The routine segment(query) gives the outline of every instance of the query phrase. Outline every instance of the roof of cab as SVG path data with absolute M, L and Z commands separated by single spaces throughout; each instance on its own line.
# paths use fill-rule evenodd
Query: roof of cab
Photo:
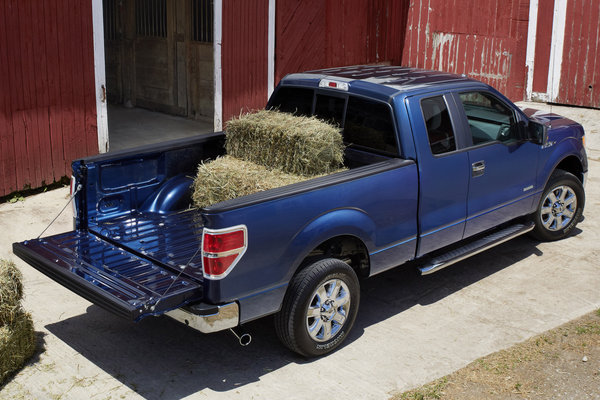
M 397 66 L 382 66 L 360 65 L 309 71 L 301 73 L 287 75 L 281 82 L 292 84 L 302 81 L 328 79 L 337 80 L 349 83 L 351 87 L 357 85 L 366 90 L 372 85 L 378 85 L 380 91 L 383 85 L 386 90 L 382 95 L 392 97 L 400 92 L 405 93 L 421 89 L 434 88 L 443 85 L 463 84 L 467 83 L 476 84 L 482 84 L 481 82 L 470 78 L 465 75 L 460 75 L 437 71 Z M 371 86 L 371 90 L 376 89 Z

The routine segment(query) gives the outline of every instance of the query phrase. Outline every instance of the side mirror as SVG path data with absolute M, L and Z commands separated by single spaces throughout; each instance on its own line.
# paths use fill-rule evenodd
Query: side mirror
M 526 133 L 527 131 L 527 136 L 525 139 L 541 145 L 545 144 L 547 139 L 547 135 L 548 127 L 545 125 L 530 120 L 527 126 Z

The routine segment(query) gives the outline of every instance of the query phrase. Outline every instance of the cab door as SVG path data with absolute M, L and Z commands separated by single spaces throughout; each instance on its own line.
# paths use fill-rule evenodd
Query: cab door
M 463 236 L 467 211 L 467 204 L 470 167 L 468 155 L 465 150 L 466 144 L 462 135 L 458 134 L 464 131 L 459 111 L 451 94 L 440 93 L 411 97 L 407 99 L 415 145 L 419 159 L 419 197 L 418 216 L 419 238 L 417 257 L 461 240 Z
M 514 106 L 490 91 L 482 90 L 474 90 L 455 93 L 454 98 L 463 116 L 463 125 L 468 144 L 469 181 L 467 215 L 464 237 L 466 238 L 531 212 L 536 180 L 536 174 L 539 146 L 532 142 L 523 140 L 519 133 L 519 124 L 524 118 Z

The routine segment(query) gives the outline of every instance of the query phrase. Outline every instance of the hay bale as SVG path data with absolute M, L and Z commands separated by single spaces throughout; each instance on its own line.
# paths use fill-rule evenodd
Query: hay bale
M 0 260 L 0 326 L 10 322 L 15 318 L 15 314 L 20 310 L 20 302 L 23 296 L 22 275 L 12 261 Z
M 15 317 L 11 323 L 0 327 L 0 384 L 8 377 L 23 366 L 26 361 L 34 354 L 36 344 L 33 323 L 31 317 L 28 313 L 20 312 Z
M 199 207 L 204 207 L 224 201 L 258 192 L 299 182 L 309 179 L 309 177 L 288 174 L 278 170 L 270 170 L 263 166 L 229 156 L 222 156 L 213 161 L 200 164 L 198 168 L 198 173 L 194 181 L 192 197 L 195 205 Z
M 332 125 L 312 117 L 295 116 L 287 113 L 269 110 L 263 110 L 253 113 L 249 113 L 229 121 L 226 126 L 226 148 L 227 154 L 239 159 L 253 162 L 271 169 L 277 169 L 287 173 L 308 176 L 327 174 L 339 169 L 343 166 L 344 148 L 340 129 Z
M 20 304 L 14 305 L 0 303 L 0 326 L 12 323 L 16 318 L 20 312 L 21 312 L 22 308 Z

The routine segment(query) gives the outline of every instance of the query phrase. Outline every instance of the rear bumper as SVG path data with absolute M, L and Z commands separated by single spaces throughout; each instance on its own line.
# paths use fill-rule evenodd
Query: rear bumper
M 164 314 L 169 317 L 187 325 L 194 329 L 204 333 L 210 333 L 232 328 L 238 326 L 239 322 L 239 305 L 235 302 L 217 306 L 207 305 L 202 303 L 169 311 Z

